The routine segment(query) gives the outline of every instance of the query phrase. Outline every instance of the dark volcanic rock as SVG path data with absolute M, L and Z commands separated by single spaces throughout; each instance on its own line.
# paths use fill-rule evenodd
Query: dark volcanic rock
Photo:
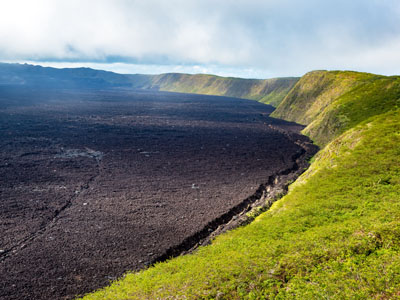
M 0 299 L 68 299 L 101 287 L 128 271 L 143 268 L 175 246 L 252 195 L 272 175 L 291 168 L 294 156 L 304 149 L 276 127 L 294 132 L 301 130 L 301 126 L 267 117 L 273 108 L 256 102 L 229 98 L 182 94 L 117 91 L 75 91 L 46 93 L 42 91 L 3 88 L 0 98 L 0 279 Z

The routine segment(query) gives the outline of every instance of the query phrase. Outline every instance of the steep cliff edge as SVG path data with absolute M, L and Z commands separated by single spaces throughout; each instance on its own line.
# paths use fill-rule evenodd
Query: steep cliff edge
M 349 129 L 372 116 L 384 113 L 400 105 L 400 76 L 384 76 L 348 71 L 313 71 L 303 76 L 283 100 L 271 116 L 296 122 L 308 126 L 302 131 L 322 147 L 334 138 Z

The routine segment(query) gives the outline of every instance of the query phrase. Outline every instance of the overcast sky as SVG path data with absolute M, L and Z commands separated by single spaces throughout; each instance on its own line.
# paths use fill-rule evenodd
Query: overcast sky
M 31 62 L 37 64 L 57 66 L 87 66 L 125 73 L 156 73 L 169 72 L 212 73 L 228 76 L 267 78 L 281 76 L 298 76 L 315 69 L 349 69 L 391 75 L 400 73 L 400 0 L 151 0 L 0 0 L 0 62 Z

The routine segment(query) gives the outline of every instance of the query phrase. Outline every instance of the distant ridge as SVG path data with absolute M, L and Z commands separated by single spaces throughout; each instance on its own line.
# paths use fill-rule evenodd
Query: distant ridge
M 250 99 L 256 100 L 270 105 L 277 106 L 299 79 L 295 77 L 264 79 L 248 79 L 228 77 L 222 77 L 213 75 L 201 74 L 192 75 L 188 74 L 170 73 L 158 75 L 129 75 L 133 82 L 135 88 L 162 90 L 163 91 L 180 92 L 202 94 L 225 96 Z
M 120 74 L 112 72 L 92 69 L 88 68 L 67 68 L 61 69 L 23 64 L 14 64 L 0 63 L 0 85 L 21 85 L 45 88 L 123 88 L 146 89 L 175 92 L 191 93 L 224 96 L 251 99 L 275 106 L 276 107 L 300 78 L 293 77 L 268 79 L 246 79 L 200 74 L 195 75 L 174 73 L 155 75 L 131 74 Z
M 60 69 L 49 67 L 45 67 L 27 64 L 14 64 L 0 63 L 0 85 L 19 85 L 32 86 L 42 88 L 65 88 L 69 89 L 74 88 L 100 88 L 123 87 L 131 87 L 132 85 L 131 80 L 125 75 L 106 71 L 90 69 L 91 68 L 68 68 Z

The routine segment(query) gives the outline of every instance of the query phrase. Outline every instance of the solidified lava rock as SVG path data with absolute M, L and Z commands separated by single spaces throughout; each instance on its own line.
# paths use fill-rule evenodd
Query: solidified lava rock
M 51 92 L 18 89 L 7 92 L 7 99 L 1 99 L 0 120 L 0 260 L 0 299 L 71 299 L 75 296 L 99 288 L 128 271 L 142 268 L 174 246 L 251 195 L 272 175 L 289 168 L 294 163 L 292 157 L 303 149 L 276 128 L 298 132 L 302 126 L 267 117 L 274 108 L 253 101 L 209 96 L 167 93 L 134 92 L 121 90 Z

